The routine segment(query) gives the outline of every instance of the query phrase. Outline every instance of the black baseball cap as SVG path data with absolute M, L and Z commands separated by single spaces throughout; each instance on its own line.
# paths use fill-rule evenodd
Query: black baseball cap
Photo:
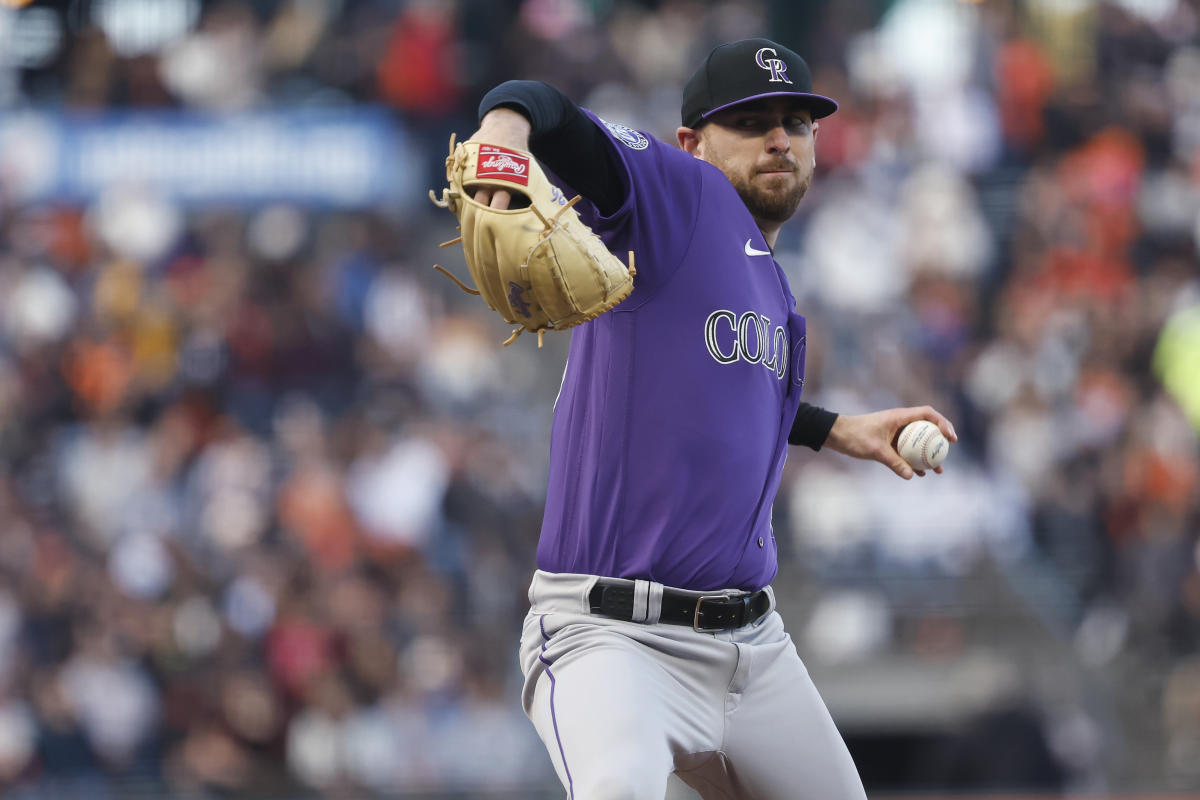
M 812 92 L 812 79 L 808 65 L 798 54 L 779 44 L 764 38 L 754 38 L 721 45 L 711 51 L 685 86 L 681 111 L 682 124 L 693 129 L 712 114 L 728 107 L 763 98 L 789 96 L 799 98 L 815 119 L 826 117 L 838 110 L 838 104 L 832 99 Z

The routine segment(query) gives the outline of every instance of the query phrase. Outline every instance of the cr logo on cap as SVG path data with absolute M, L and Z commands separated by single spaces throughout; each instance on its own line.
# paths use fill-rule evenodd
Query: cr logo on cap
M 792 85 L 792 81 L 787 76 L 787 65 L 783 60 L 777 57 L 777 52 L 774 48 L 767 47 L 757 50 L 755 58 L 756 64 L 761 68 L 770 72 L 771 76 L 768 82 L 784 82 Z M 771 58 L 764 58 L 764 54 L 769 54 L 773 57 Z

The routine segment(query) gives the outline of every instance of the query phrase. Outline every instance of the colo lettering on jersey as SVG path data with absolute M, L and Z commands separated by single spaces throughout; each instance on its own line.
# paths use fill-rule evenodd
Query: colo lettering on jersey
M 770 318 L 750 310 L 739 315 L 730 310 L 717 309 L 708 316 L 705 323 L 705 343 L 710 356 L 720 364 L 730 364 L 740 360 L 753 364 L 761 364 L 782 380 L 787 372 L 789 361 L 789 344 L 787 330 L 778 324 L 772 329 Z

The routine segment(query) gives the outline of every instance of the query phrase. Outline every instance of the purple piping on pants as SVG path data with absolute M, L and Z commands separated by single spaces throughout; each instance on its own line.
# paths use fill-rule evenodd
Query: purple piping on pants
M 550 699 L 550 707 L 553 726 L 560 754 L 568 780 L 569 798 L 573 798 L 573 781 L 567 761 L 559 732 L 554 704 L 554 697 L 556 685 L 556 680 L 550 668 L 552 662 L 546 659 L 543 655 L 539 653 L 539 660 L 546 665 L 546 673 L 549 677 L 551 682 Z M 550 638 L 546 633 L 544 625 L 544 614 L 539 620 L 539 625 L 542 635 L 545 640 L 541 648 L 543 653 Z

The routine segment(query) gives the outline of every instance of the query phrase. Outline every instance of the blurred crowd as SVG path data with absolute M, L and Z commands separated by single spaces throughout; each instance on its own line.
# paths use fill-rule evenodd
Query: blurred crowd
M 914 624 L 885 587 L 932 577 L 951 587 L 987 572 L 1001 575 L 1027 610 L 1114 697 L 1078 701 L 1049 743 L 1064 773 L 1091 789 L 1128 780 L 1173 787 L 1200 785 L 1200 100 L 1200 7 L 1175 0 L 968 2 L 493 0 L 91 0 L 0 8 L 0 112 L 32 107 L 79 115 L 117 109 L 237 111 L 367 105 L 386 108 L 419 146 L 430 171 L 408 177 L 422 188 L 438 184 L 448 133 L 469 134 L 480 96 L 505 77 L 546 79 L 602 115 L 673 142 L 682 83 L 714 43 L 766 33 L 807 55 L 819 90 L 842 104 L 818 129 L 818 177 L 776 251 L 809 322 L 809 400 L 844 413 L 930 403 L 953 419 L 960 437 L 942 476 L 903 483 L 879 466 L 795 451 L 776 510 L 785 572 L 816 588 L 810 619 L 788 619 L 804 657 L 816 664 L 853 664 L 904 651 L 937 662 L 965 653 L 970 618 L 953 612 L 953 588 Z M 501 347 L 505 326 L 428 269 L 434 261 L 461 268 L 437 243 L 453 236 L 453 219 L 435 208 L 183 207 L 142 188 L 116 186 L 83 205 L 22 202 L 0 176 L 0 787 L 20 796 L 91 797 L 126 778 L 178 795 L 516 790 L 551 784 L 550 763 L 519 708 L 515 652 L 544 494 L 550 413 L 566 338 Z M 1118 752 L 1149 741 L 1151 767 L 1122 765 Z

